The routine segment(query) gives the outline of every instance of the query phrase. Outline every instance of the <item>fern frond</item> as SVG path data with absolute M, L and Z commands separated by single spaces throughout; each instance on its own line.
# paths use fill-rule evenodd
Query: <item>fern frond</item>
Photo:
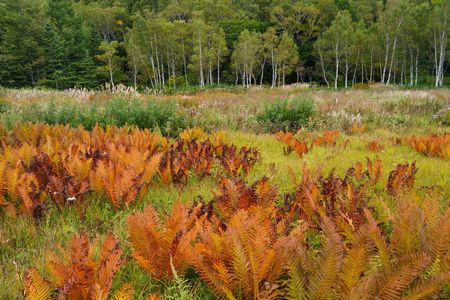
M 141 177 L 140 180 L 140 184 L 143 185 L 148 184 L 154 175 L 158 172 L 160 164 L 162 157 L 162 153 L 160 153 L 152 156 L 150 160 L 146 164 L 144 172 Z
M 330 294 L 336 285 L 343 258 L 343 251 L 341 238 L 337 232 L 334 225 L 331 220 L 326 217 L 323 218 L 322 228 L 324 235 L 323 247 L 317 261 L 316 269 L 310 279 L 310 284 L 307 292 L 309 299 L 319 299 L 325 297 Z
M 425 281 L 419 281 L 410 292 L 407 293 L 407 295 L 402 297 L 401 300 L 418 300 L 423 299 L 435 293 L 441 289 L 444 285 L 449 283 L 450 279 L 450 273 L 441 273 L 434 276 L 430 278 Z
M 25 276 L 25 284 L 24 295 L 26 300 L 46 300 L 50 299 L 51 290 L 49 284 L 44 280 L 36 269 L 30 269 Z
M 133 298 L 134 291 L 133 287 L 129 284 L 123 284 L 112 296 L 112 300 L 132 300 Z
M 122 256 L 123 252 L 119 245 L 119 241 L 111 234 L 113 233 L 108 233 L 105 239 L 100 252 L 100 256 L 99 267 L 97 271 L 98 277 L 98 283 L 104 293 L 107 294 L 110 289 L 112 285 L 112 281 L 116 273 L 120 268 L 122 264 Z
M 401 259 L 396 267 L 391 269 L 386 275 L 384 279 L 382 284 L 378 287 L 377 292 L 377 297 L 384 299 L 396 299 L 400 298 L 402 294 L 406 291 L 409 286 L 425 269 L 429 265 L 430 261 L 429 257 L 424 254 L 420 254 L 416 255 L 410 255 Z
M 343 287 L 346 293 L 350 291 L 356 286 L 362 275 L 366 269 L 367 260 L 368 260 L 366 246 L 362 245 L 349 250 L 343 262 L 342 269 L 340 275 L 343 285 Z

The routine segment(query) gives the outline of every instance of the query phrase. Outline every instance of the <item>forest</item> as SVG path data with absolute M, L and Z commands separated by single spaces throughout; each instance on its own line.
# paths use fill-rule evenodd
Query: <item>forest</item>
M 309 83 L 336 88 L 376 82 L 405 86 L 444 86 L 448 77 L 450 9 L 450 1 L 446 0 L 203 0 L 1 0 L 0 8 L 0 86 L 13 88 L 24 87 L 41 87 L 57 89 L 80 88 L 90 89 L 121 84 L 141 90 L 163 91 L 224 85 L 240 85 L 246 87 L 257 85 L 280 86 L 296 83 Z

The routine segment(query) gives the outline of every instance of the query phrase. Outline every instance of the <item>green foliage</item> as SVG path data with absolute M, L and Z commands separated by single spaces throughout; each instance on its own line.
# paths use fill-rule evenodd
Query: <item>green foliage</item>
M 60 89 L 76 87 L 97 88 L 109 82 L 113 86 L 119 83 L 141 89 L 169 92 L 191 85 L 205 86 L 236 83 L 238 78 L 246 77 L 247 87 L 259 83 L 277 85 L 317 81 L 332 86 L 353 86 L 357 83 L 380 82 L 400 85 L 406 88 L 419 85 L 446 86 L 449 82 L 448 55 L 445 48 L 448 43 L 447 27 L 450 5 L 445 1 L 322 0 L 294 1 L 256 0 L 227 0 L 205 1 L 181 0 L 88 0 L 2 0 L 0 6 L 0 85 L 11 87 L 39 86 Z M 263 43 L 255 42 L 254 36 L 244 35 L 244 41 L 239 38 L 244 31 L 259 34 L 269 33 Z M 276 41 L 277 54 L 266 47 Z M 235 58 L 244 55 L 246 63 L 236 63 Z M 248 46 L 257 49 L 248 53 Z
M 11 104 L 10 103 L 6 101 L 1 98 L 0 99 L 0 113 L 2 114 L 6 113 L 10 110 L 11 106 Z
M 267 24 L 256 20 L 227 20 L 220 22 L 220 26 L 225 29 L 227 45 L 231 46 L 238 40 L 240 33 L 245 30 L 257 32 L 264 32 L 267 27 Z
M 295 131 L 305 126 L 308 122 L 315 112 L 315 106 L 313 100 L 309 99 L 293 99 L 277 100 L 265 105 L 263 112 L 259 114 L 257 118 L 264 130 L 268 132 L 287 131 Z
M 80 125 L 89 130 L 93 128 L 97 124 L 101 126 L 114 125 L 121 127 L 127 124 L 136 126 L 139 128 L 147 128 L 155 131 L 159 131 L 166 136 L 176 136 L 183 130 L 188 127 L 187 117 L 180 111 L 177 103 L 173 101 L 158 102 L 151 100 L 146 102 L 138 100 L 129 100 L 116 98 L 103 105 L 97 103 L 91 104 L 83 104 L 67 101 L 59 102 L 53 101 L 43 104 L 33 104 L 24 108 L 20 116 L 21 122 L 31 122 L 35 123 L 40 122 L 48 124 L 66 124 L 75 127 Z

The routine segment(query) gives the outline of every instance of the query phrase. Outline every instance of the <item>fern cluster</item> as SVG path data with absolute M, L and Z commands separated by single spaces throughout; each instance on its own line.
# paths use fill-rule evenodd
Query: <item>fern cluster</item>
M 367 170 L 362 172 L 359 166 L 350 169 L 343 180 L 331 173 L 327 178 L 313 180 L 306 170 L 297 192 L 311 195 L 319 192 L 322 198 L 308 198 L 309 206 L 316 206 L 315 222 L 309 222 L 304 213 L 298 215 L 298 221 L 294 222 L 283 206 L 277 203 L 277 190 L 264 178 L 247 187 L 244 182 L 221 179 L 215 196 L 209 204 L 202 203 L 189 207 L 178 203 L 164 221 L 159 221 L 153 208 L 149 207 L 143 213 L 130 217 L 129 224 L 130 241 L 134 250 L 133 255 L 144 269 L 157 278 L 171 279 L 169 262 L 172 258 L 176 273 L 187 274 L 189 269 L 194 269 L 218 296 L 230 299 L 399 299 L 419 299 L 436 293 L 450 280 L 449 265 L 450 236 L 440 233 L 450 231 L 450 210 L 440 212 L 437 200 L 429 195 L 422 198 L 408 190 L 396 195 L 398 203 L 395 209 L 391 209 L 384 203 L 385 214 L 381 215 L 364 201 L 357 203 L 355 207 L 332 206 L 341 201 L 340 197 L 349 197 L 348 191 L 355 187 L 361 191 L 367 186 L 373 186 L 380 178 L 381 161 L 367 161 Z M 318 182 L 329 182 L 334 187 L 345 187 L 330 194 L 322 194 L 330 188 L 316 185 L 317 192 L 307 190 Z M 309 242 L 308 236 L 312 234 L 318 235 L 321 241 L 319 248 Z M 303 202 L 298 204 L 301 210 L 306 211 Z M 157 273 L 162 268 L 168 273 Z M 413 199 L 423 199 L 416 203 Z
M 439 293 L 441 288 L 450 281 L 450 236 L 442 233 L 450 232 L 450 209 L 442 210 L 436 198 L 429 193 L 422 197 L 407 188 L 393 195 L 398 202 L 392 210 L 379 198 L 384 214 L 369 205 L 367 190 L 374 187 L 381 179 L 381 160 L 367 161 L 365 170 L 360 163 L 349 169 L 345 177 L 341 178 L 332 173 L 325 177 L 304 168 L 302 179 L 297 181 L 296 210 L 286 203 L 280 203 L 278 190 L 265 177 L 250 185 L 241 180 L 221 178 L 212 200 L 188 205 L 177 202 L 167 215 L 160 215 L 150 206 L 128 218 L 128 229 L 133 259 L 152 277 L 170 283 L 164 298 L 189 293 L 191 269 L 198 274 L 217 296 L 230 299 L 419 299 Z M 25 293 L 28 299 L 48 299 L 52 294 L 71 299 L 104 299 L 110 292 L 112 278 L 122 264 L 123 256 L 116 240 L 109 234 L 105 240 L 98 260 L 93 259 L 86 235 L 79 235 L 70 242 L 68 251 L 61 251 L 63 259 L 49 252 L 47 267 L 51 279 L 45 279 L 33 268 L 26 276 Z M 125 285 L 112 295 L 113 299 L 130 299 L 133 290 L 129 285 Z M 311 235 L 321 238 L 319 245 L 311 242 Z M 149 299 L 159 299 L 158 294 L 152 294 Z M 401 165 L 390 174 L 394 174 L 405 165 Z
M 314 146 L 338 147 L 342 148 L 346 148 L 349 144 L 349 140 L 345 140 L 338 144 L 338 139 L 340 136 L 340 130 L 333 130 L 329 131 L 323 131 L 320 135 L 304 132 L 298 131 L 297 136 L 290 132 L 278 132 L 276 135 L 276 139 L 286 145 L 283 149 L 285 155 L 289 155 L 293 151 L 300 157 L 312 150 Z
M 97 256 L 86 234 L 75 235 L 66 247 L 48 253 L 45 274 L 32 269 L 26 274 L 24 290 L 26 299 L 132 299 L 133 283 L 123 285 L 115 291 L 111 291 L 113 279 L 127 260 L 132 259 L 149 275 L 168 286 L 165 292 L 151 294 L 148 299 L 188 299 L 193 280 L 206 284 L 218 298 L 239 299 L 421 299 L 438 295 L 450 280 L 450 209 L 441 207 L 431 188 L 420 194 L 413 189 L 417 170 L 415 163 L 400 164 L 383 179 L 383 162 L 378 158 L 353 165 L 342 177 L 334 173 L 324 174 L 321 170 L 313 171 L 304 165 L 298 177 L 296 170 L 289 169 L 295 188 L 291 193 L 281 194 L 266 176 L 248 185 L 241 176 L 247 174 L 260 158 L 257 149 L 245 147 L 239 148 L 225 143 L 222 133 L 208 135 L 198 129 L 187 130 L 174 142 L 146 131 L 127 128 L 95 128 L 92 132 L 60 126 L 26 125 L 2 137 L 4 151 L 0 160 L 1 205 L 8 211 L 16 210 L 39 217 L 45 210 L 47 196 L 59 207 L 67 204 L 69 198 L 77 204 L 88 191 L 104 193 L 116 209 L 126 206 L 145 193 L 158 176 L 162 184 L 184 184 L 192 173 L 201 178 L 212 174 L 215 166 L 222 166 L 225 176 L 219 177 L 217 186 L 210 201 L 195 202 L 191 205 L 176 202 L 168 213 L 160 214 L 151 206 L 128 217 L 128 242 L 131 248 L 128 258 L 120 248 L 118 240 L 108 233 Z M 315 145 L 336 145 L 337 133 L 329 132 L 322 135 Z M 392 200 L 392 207 L 385 202 L 386 197 Z M 279 139 L 291 139 L 287 133 Z
M 56 299 L 108 299 L 112 285 L 112 282 L 115 275 L 123 265 L 123 252 L 119 245 L 118 240 L 111 234 L 107 235 L 101 247 L 98 260 L 94 259 L 92 246 L 86 234 L 81 234 L 73 237 L 68 246 L 67 250 L 60 248 L 60 257 L 51 251 L 47 255 L 47 262 L 46 267 L 47 271 L 50 275 L 48 280 L 44 280 L 36 269 L 29 270 L 25 277 L 25 299 L 30 300 L 42 300 L 49 299 L 51 295 Z M 113 299 L 131 299 L 132 295 L 132 287 L 126 284 L 112 295 Z
M 412 148 L 419 152 L 429 156 L 436 157 L 440 157 L 446 159 L 450 159 L 450 132 L 445 134 L 431 134 L 426 136 L 418 137 L 413 137 L 408 139 L 407 142 Z
M 172 141 L 145 130 L 126 127 L 122 128 L 108 127 L 104 129 L 96 127 L 90 132 L 80 128 L 75 129 L 67 126 L 33 125 L 22 125 L 0 137 L 2 142 L 0 160 L 0 207 L 11 214 L 26 214 L 39 218 L 44 214 L 49 198 L 59 208 L 65 205 L 81 206 L 85 194 L 91 191 L 106 195 L 115 210 L 127 206 L 143 195 L 154 181 L 153 177 L 160 177 L 162 184 L 175 183 L 184 184 L 193 173 L 200 178 L 211 175 L 215 165 L 222 166 L 223 171 L 231 176 L 241 176 L 249 173 L 260 158 L 258 149 L 245 147 L 238 148 L 223 141 L 223 134 L 217 133 L 208 136 L 198 129 L 192 129 L 182 133 L 181 138 Z

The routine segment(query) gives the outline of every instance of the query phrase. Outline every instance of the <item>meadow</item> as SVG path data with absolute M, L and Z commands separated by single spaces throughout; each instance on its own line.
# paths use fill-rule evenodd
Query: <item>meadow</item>
M 145 95 L 123 86 L 103 91 L 73 90 L 61 91 L 0 89 L 0 288 L 0 299 L 243 299 L 448 299 L 450 295 L 450 92 L 448 88 L 419 90 L 380 86 L 370 86 L 336 91 L 299 85 L 285 88 L 218 89 L 171 95 Z

